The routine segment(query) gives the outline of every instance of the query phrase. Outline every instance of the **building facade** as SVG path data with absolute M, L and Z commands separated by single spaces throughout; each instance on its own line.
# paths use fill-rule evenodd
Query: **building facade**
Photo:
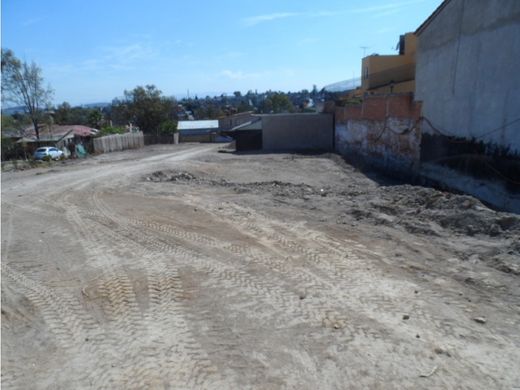
M 399 50 L 399 55 L 370 55 L 362 59 L 362 82 L 361 89 L 363 93 L 397 93 L 414 92 L 415 86 L 415 71 L 416 37 L 414 33 L 406 33 L 400 37 L 398 46 Z
M 416 100 L 422 101 L 423 116 L 425 120 L 422 126 L 423 133 L 449 135 L 481 142 L 514 154 L 520 154 L 520 0 L 446 0 L 417 30 L 418 43 L 416 73 Z

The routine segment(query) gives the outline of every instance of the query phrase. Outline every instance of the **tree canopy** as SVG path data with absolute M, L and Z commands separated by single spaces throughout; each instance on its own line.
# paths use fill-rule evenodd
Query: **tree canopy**
M 164 97 L 159 89 L 154 85 L 148 85 L 144 86 L 138 86 L 129 91 L 125 90 L 123 99 L 117 99 L 113 100 L 111 118 L 117 123 L 126 123 L 131 122 L 136 124 L 144 133 L 159 132 L 161 123 L 173 119 L 174 115 L 175 103 L 173 99 Z
M 8 49 L 2 49 L 1 56 L 2 101 L 12 103 L 21 106 L 23 106 L 33 125 L 37 139 L 39 139 L 39 130 L 38 125 L 42 120 L 44 108 L 50 105 L 53 93 L 52 89 L 48 86 L 44 86 L 44 80 L 42 74 L 41 68 L 33 62 L 29 63 L 20 61 L 15 55 L 13 51 Z
M 267 113 L 273 113 L 294 112 L 295 110 L 293 105 L 291 101 L 287 95 L 283 93 L 273 92 L 262 102 L 261 107 L 262 112 Z

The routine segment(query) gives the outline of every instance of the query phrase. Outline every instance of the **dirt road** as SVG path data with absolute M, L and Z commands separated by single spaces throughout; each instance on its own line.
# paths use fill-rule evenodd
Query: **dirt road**
M 360 173 L 333 156 L 245 155 L 218 153 L 215 145 L 185 145 L 154 147 L 99 156 L 80 162 L 2 175 L 2 386 L 6 389 L 145 389 L 520 389 L 520 218 L 510 214 L 493 212 L 472 198 L 387 181 L 375 175 Z

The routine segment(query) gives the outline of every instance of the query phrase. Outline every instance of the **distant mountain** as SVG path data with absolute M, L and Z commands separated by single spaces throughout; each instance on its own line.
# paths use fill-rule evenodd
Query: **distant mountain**
M 111 103 L 103 102 L 98 102 L 100 103 L 94 103 L 78 105 L 81 107 L 84 108 L 104 108 L 111 105 Z
M 18 106 L 16 107 L 3 108 L 2 106 L 1 113 L 4 115 L 12 115 L 18 113 L 23 113 L 24 111 L 24 107 L 22 106 Z

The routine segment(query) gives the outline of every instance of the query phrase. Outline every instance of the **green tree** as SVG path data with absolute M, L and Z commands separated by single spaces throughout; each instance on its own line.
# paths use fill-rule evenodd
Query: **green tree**
M 246 112 L 255 110 L 253 109 L 255 108 L 251 106 L 245 101 L 241 101 L 237 109 L 238 109 L 239 114 L 241 112 Z
M 129 122 L 133 120 L 130 110 L 129 106 L 125 100 L 116 98 L 112 102 L 109 112 L 109 118 L 114 124 L 121 125 L 125 125 L 129 123 Z
M 94 128 L 98 128 L 101 127 L 103 120 L 103 115 L 100 110 L 96 109 L 94 109 L 89 112 L 88 117 L 88 125 Z
M 116 110 L 128 121 L 134 122 L 142 131 L 147 133 L 159 131 L 159 125 L 166 120 L 171 119 L 174 114 L 175 103 L 173 99 L 163 97 L 162 92 L 153 85 L 146 85 L 145 87 L 139 86 L 130 91 L 124 91 L 124 101 L 119 103 L 120 107 Z
M 173 134 L 178 131 L 177 128 L 177 122 L 176 122 L 172 120 L 166 120 L 160 124 L 159 129 L 160 133 L 164 135 L 168 135 Z
M 34 62 L 30 63 L 20 61 L 11 50 L 6 49 L 2 49 L 1 56 L 2 101 L 16 104 L 24 107 L 25 111 L 30 118 L 34 128 L 37 139 L 39 139 L 39 130 L 38 126 L 42 119 L 44 108 L 49 105 L 52 98 L 53 92 L 49 86 L 45 87 L 41 69 Z
M 270 94 L 262 103 L 261 110 L 265 113 L 274 113 L 293 112 L 295 111 L 294 107 L 288 96 L 283 93 L 279 92 L 275 92 Z
M 70 120 L 72 108 L 68 102 L 63 102 L 63 103 L 57 106 L 55 110 L 55 115 L 54 115 L 56 123 L 61 124 L 72 124 L 68 121 Z

